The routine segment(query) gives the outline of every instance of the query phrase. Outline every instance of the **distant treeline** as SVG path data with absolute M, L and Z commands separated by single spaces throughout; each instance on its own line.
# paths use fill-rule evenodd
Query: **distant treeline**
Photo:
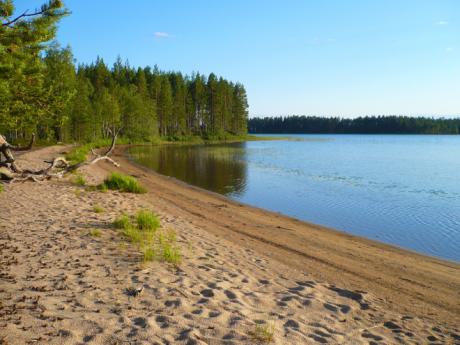
M 126 138 L 138 141 L 151 140 L 158 136 L 176 137 L 197 136 L 208 138 L 219 138 L 231 135 L 246 135 L 248 107 L 246 92 L 243 85 L 229 81 L 212 73 L 207 76 L 196 73 L 188 77 L 178 72 L 163 72 L 156 67 L 134 68 L 118 59 L 110 68 L 100 57 L 94 63 L 76 66 L 70 47 L 61 48 L 54 41 L 58 21 L 64 16 L 69 14 L 60 0 L 48 0 L 40 9 L 25 16 L 14 17 L 15 9 L 12 1 L 0 1 L 0 132 L 12 140 L 28 139 L 35 132 L 42 141 L 91 141 L 110 136 L 111 130 L 121 128 L 121 134 Z
M 299 116 L 289 116 L 285 117 L 275 117 L 253 118 L 248 121 L 249 133 L 314 133 L 318 134 L 325 133 L 350 134 L 460 134 L 460 118 L 453 119 L 421 117 L 395 116 L 368 116 L 351 119 L 335 117 Z

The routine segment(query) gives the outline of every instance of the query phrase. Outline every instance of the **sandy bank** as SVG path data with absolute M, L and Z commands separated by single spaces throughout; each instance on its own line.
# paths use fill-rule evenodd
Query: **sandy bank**
M 256 344 L 253 335 L 259 322 L 274 326 L 274 344 L 329 344 L 460 343 L 459 319 L 460 309 L 460 266 L 355 237 L 240 204 L 149 171 L 128 162 L 120 148 L 114 157 L 122 164 L 122 172 L 137 176 L 150 192 L 143 195 L 89 192 L 66 181 L 53 181 L 40 184 L 27 183 L 8 186 L 0 198 L 3 208 L 0 219 L 0 344 L 145 344 Z M 122 212 L 132 213 L 141 208 L 149 208 L 159 213 L 163 227 L 175 228 L 185 259 L 178 270 L 158 261 L 143 266 L 134 247 L 127 246 L 110 224 Z M 25 154 L 19 163 L 39 165 L 42 160 L 57 155 L 62 148 L 53 147 Z M 93 183 L 100 181 L 114 166 L 102 164 L 90 168 L 84 172 Z M 144 286 L 142 295 L 135 298 L 128 296 L 126 288 Z M 98 215 L 92 210 L 95 205 L 101 205 L 106 211 Z M 89 236 L 90 230 L 101 229 L 101 237 Z
M 446 315 L 446 320 L 460 316 L 460 264 L 433 258 L 402 249 L 313 224 L 308 223 L 268 211 L 234 202 L 217 194 L 200 189 L 150 171 L 126 159 L 121 148 L 117 153 L 117 159 L 123 161 L 122 170 L 129 174 L 139 176 L 142 182 L 150 188 L 155 196 L 170 212 L 174 211 L 206 230 L 244 246 L 250 247 L 293 268 L 308 272 L 316 278 L 351 288 L 374 291 L 388 303 L 388 307 L 403 312 L 417 312 L 421 315 L 439 318 L 441 314 Z

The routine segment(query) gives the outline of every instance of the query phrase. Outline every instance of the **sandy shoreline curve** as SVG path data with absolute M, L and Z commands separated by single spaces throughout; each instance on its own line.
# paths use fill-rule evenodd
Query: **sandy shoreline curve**
M 460 344 L 460 265 L 361 238 L 239 203 L 153 172 L 130 161 L 122 147 L 117 147 L 113 157 L 122 165 L 118 169 L 104 163 L 89 167 L 83 171 L 90 183 L 98 183 L 110 172 L 115 170 L 137 177 L 149 192 L 142 195 L 90 192 L 67 181 L 12 184 L 0 196 L 4 210 L 0 215 L 0 344 L 258 344 L 255 333 L 266 325 L 273 327 L 273 344 L 362 344 L 433 343 Z M 141 208 L 152 209 L 160 215 L 162 226 L 176 229 L 185 259 L 178 270 L 158 262 L 141 266 L 135 248 L 126 245 L 110 224 L 122 212 L 132 213 Z M 24 154 L 18 163 L 39 166 L 42 161 L 56 155 L 65 148 L 51 147 Z M 126 295 L 126 288 L 144 286 L 144 293 L 135 299 Z M 87 234 L 94 228 L 101 229 L 102 237 L 94 238 Z M 104 207 L 105 213 L 95 214 L 92 210 L 96 204 Z

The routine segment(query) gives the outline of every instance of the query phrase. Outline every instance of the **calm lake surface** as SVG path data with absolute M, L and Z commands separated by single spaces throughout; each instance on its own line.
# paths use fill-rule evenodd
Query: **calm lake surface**
M 435 256 L 460 262 L 460 136 L 359 135 L 289 135 L 290 140 L 270 141 L 255 141 L 235 144 L 198 146 L 147 146 L 131 148 L 130 153 L 137 162 L 160 173 L 221 194 L 242 202 L 278 212 L 304 220 Z

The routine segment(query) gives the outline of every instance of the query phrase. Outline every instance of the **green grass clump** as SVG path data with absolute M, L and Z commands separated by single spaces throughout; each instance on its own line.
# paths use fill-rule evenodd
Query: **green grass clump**
M 91 148 L 92 147 L 88 144 L 80 146 L 79 146 L 73 149 L 68 153 L 67 153 L 65 157 L 67 161 L 71 164 L 76 164 L 85 161 L 88 154 Z
M 1 194 L 4 190 L 3 184 L 0 183 L 0 192 Z
M 149 236 L 144 232 L 136 228 L 131 226 L 131 227 L 124 228 L 122 231 L 123 236 L 130 242 L 139 246 L 141 249 L 149 243 L 151 242 L 151 236 Z
M 97 186 L 97 190 L 98 190 L 103 193 L 109 192 L 107 191 L 109 190 L 106 184 L 104 183 L 101 184 Z
M 269 323 L 266 323 L 262 324 L 256 324 L 254 330 L 250 332 L 250 336 L 251 336 L 253 340 L 266 343 L 273 341 L 275 330 L 275 326 L 273 323 L 267 324 Z
M 147 262 L 154 261 L 156 258 L 156 254 L 154 248 L 148 247 L 147 247 L 142 250 L 142 256 L 143 262 Z
M 115 219 L 115 220 L 113 223 L 114 227 L 118 229 L 122 229 L 125 230 L 133 226 L 130 219 L 128 215 L 124 214 Z
M 101 230 L 97 229 L 94 229 L 90 231 L 89 235 L 92 237 L 100 237 L 102 233 Z
M 84 176 L 79 174 L 78 173 L 75 177 L 73 182 L 77 185 L 80 186 L 85 186 L 86 184 L 86 180 Z
M 88 143 L 84 144 L 80 144 L 74 148 L 68 153 L 67 153 L 65 157 L 67 161 L 72 164 L 76 164 L 85 161 L 91 149 L 96 149 L 107 146 L 111 145 L 111 139 L 100 139 L 102 140 L 95 141 Z
M 122 230 L 122 234 L 128 241 L 137 245 L 141 249 L 153 243 L 154 241 L 154 234 L 155 230 L 159 227 L 159 221 L 157 217 L 152 213 L 148 211 L 139 211 L 136 216 L 135 223 L 129 216 L 125 214 L 119 217 L 114 221 L 113 225 L 117 228 Z M 138 217 L 141 221 L 142 227 L 139 226 L 138 219 Z
M 182 257 L 180 250 L 176 244 L 177 243 L 176 238 L 176 233 L 172 230 L 170 230 L 165 233 L 158 233 L 158 245 L 160 254 L 163 261 L 176 265 L 180 264 Z
M 99 205 L 95 205 L 93 208 L 93 210 L 94 212 L 100 214 L 98 213 L 102 213 L 104 212 L 104 208 L 103 207 Z
M 106 178 L 103 184 L 99 189 L 104 189 L 118 190 L 122 192 L 139 193 L 145 193 L 146 191 L 144 187 L 140 185 L 138 181 L 134 178 L 120 173 L 114 172 L 110 176 Z
M 139 230 L 148 231 L 154 231 L 158 229 L 160 225 L 160 221 L 156 214 L 150 211 L 146 210 L 142 210 L 137 212 L 136 216 L 136 220 L 137 226 Z
M 147 210 L 140 210 L 133 217 L 123 214 L 114 221 L 113 225 L 117 228 L 121 230 L 121 233 L 126 240 L 138 246 L 142 256 L 142 261 L 147 262 L 156 260 L 170 263 L 177 267 L 181 263 L 182 257 L 180 249 L 177 245 L 176 235 L 173 230 L 165 230 L 159 229 L 160 225 L 160 220 L 156 214 Z

